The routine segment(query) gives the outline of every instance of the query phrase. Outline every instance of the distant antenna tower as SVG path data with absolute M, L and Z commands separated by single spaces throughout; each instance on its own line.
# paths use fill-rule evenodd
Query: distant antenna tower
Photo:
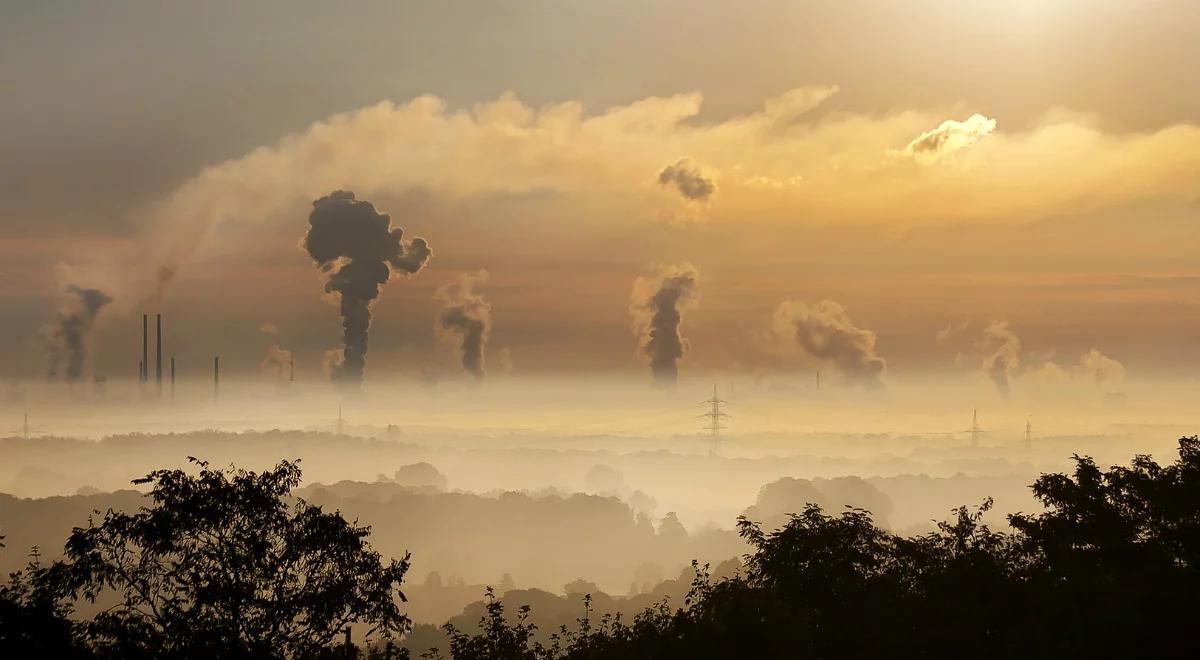
M 1026 449 L 1032 449 L 1032 429 L 1031 422 L 1027 420 L 1027 423 L 1025 429 L 1025 443 Z
M 984 430 L 978 425 L 977 410 L 973 408 L 973 417 L 972 426 L 966 431 L 970 433 L 972 447 L 979 447 L 979 437 Z
M 820 369 L 816 370 L 816 391 L 819 392 L 820 390 Z
M 294 360 L 289 359 L 289 382 L 294 382 Z
M 342 408 L 339 404 L 338 411 L 338 416 L 336 424 L 336 435 L 340 436 L 343 435 L 343 419 Z
M 698 417 L 708 420 L 704 428 L 709 431 L 712 444 L 711 453 L 715 454 L 719 446 L 720 438 L 720 430 L 727 428 L 721 424 L 722 419 L 726 419 L 730 416 L 722 410 L 722 405 L 726 404 L 726 401 L 718 398 L 716 385 L 714 385 L 713 396 L 709 399 L 703 402 L 702 405 L 709 406 L 709 410 Z

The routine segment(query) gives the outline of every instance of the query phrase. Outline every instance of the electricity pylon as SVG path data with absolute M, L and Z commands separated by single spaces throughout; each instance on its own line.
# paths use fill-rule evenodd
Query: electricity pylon
M 977 414 L 977 410 L 973 409 L 973 417 L 972 426 L 966 430 L 970 434 L 972 447 L 979 447 L 979 437 L 984 430 L 978 425 Z
M 698 416 L 699 418 L 706 419 L 708 423 L 704 426 L 705 430 L 709 431 L 712 445 L 710 453 L 715 454 L 719 446 L 720 438 L 720 431 L 726 427 L 721 423 L 723 419 L 729 418 L 729 415 L 722 410 L 722 405 L 726 404 L 726 401 L 718 398 L 716 385 L 714 385 L 713 394 L 711 398 L 700 403 L 703 405 L 709 406 L 709 410 L 705 413 Z

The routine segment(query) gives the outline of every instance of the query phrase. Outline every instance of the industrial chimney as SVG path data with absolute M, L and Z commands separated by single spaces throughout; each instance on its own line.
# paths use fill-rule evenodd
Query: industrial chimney
M 143 313 L 143 340 L 141 366 L 141 382 L 144 383 L 148 380 L 148 315 Z
M 214 401 L 218 400 L 219 396 L 219 355 L 214 357 L 213 367 Z
M 170 359 L 170 398 L 173 403 L 175 399 L 175 359 L 173 355 Z
M 161 399 L 162 389 L 162 324 L 161 313 L 156 314 L 156 396 Z

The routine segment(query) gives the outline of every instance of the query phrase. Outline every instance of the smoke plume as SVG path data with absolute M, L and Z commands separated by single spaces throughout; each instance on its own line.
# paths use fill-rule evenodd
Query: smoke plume
M 797 346 L 807 354 L 817 359 L 830 362 L 853 383 L 869 385 L 881 385 L 886 369 L 886 361 L 876 353 L 876 333 L 856 326 L 841 304 L 826 300 L 811 306 L 803 302 L 785 301 L 776 308 L 772 322 L 772 330 L 776 338 Z
M 488 272 L 481 269 L 477 274 L 464 274 L 455 282 L 438 287 L 434 299 L 445 303 L 437 322 L 440 329 L 461 335 L 461 345 L 462 363 L 465 370 L 478 380 L 485 376 L 485 363 L 486 347 L 490 337 L 492 322 L 490 305 L 475 287 L 487 282 Z
M 340 309 L 343 322 L 343 352 L 341 360 L 332 367 L 331 380 L 354 385 L 362 383 L 372 302 L 378 297 L 381 285 L 387 282 L 394 271 L 412 275 L 422 269 L 432 254 L 427 242 L 421 238 L 404 241 L 402 228 L 390 226 L 390 216 L 378 212 L 370 202 L 357 200 L 351 191 L 338 190 L 313 202 L 313 210 L 308 218 L 310 226 L 303 242 L 304 248 L 328 278 L 325 288 L 326 292 L 340 294 Z
M 260 363 L 259 367 L 260 371 L 273 371 L 279 380 L 283 380 L 283 369 L 289 366 L 293 358 L 292 353 L 288 350 L 277 345 L 272 345 L 268 350 L 266 355 Z
M 66 362 L 65 377 L 70 382 L 76 382 L 82 378 L 87 354 L 87 336 L 101 308 L 113 300 L 99 289 L 85 289 L 72 284 L 66 287 L 65 292 L 74 295 L 60 308 L 57 325 L 51 330 L 49 346 L 51 364 L 48 373 L 50 379 L 56 378 L 62 361 Z
M 983 331 L 982 347 L 984 351 L 984 357 L 981 368 L 992 380 L 1003 394 L 1009 394 L 1010 382 L 1020 365 L 1021 341 L 1010 328 L 1007 321 L 993 321 Z
M 684 312 L 697 307 L 699 299 L 699 271 L 690 264 L 684 263 L 678 265 L 662 267 L 653 277 L 639 277 L 635 279 L 630 298 L 630 312 L 633 318 L 633 332 L 639 339 L 639 352 L 649 358 L 650 368 L 656 384 L 669 385 L 676 382 L 678 372 L 677 363 L 689 348 L 688 341 L 680 334 L 680 326 Z
M 673 185 L 683 197 L 689 200 L 702 202 L 707 201 L 715 191 L 715 184 L 710 178 L 706 178 L 698 168 L 687 159 L 681 159 L 677 163 L 668 166 L 661 170 L 657 180 L 660 185 L 665 186 Z

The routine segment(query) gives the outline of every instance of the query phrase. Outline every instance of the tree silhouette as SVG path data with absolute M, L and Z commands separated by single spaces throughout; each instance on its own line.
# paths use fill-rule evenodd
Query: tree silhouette
M 157 470 L 134 483 L 150 484 L 152 505 L 133 515 L 109 510 L 98 523 L 75 529 L 66 543 L 64 560 L 49 567 L 43 580 L 57 597 L 112 603 L 81 627 L 83 636 L 98 655 L 123 658 L 204 657 L 241 658 L 312 657 L 333 644 L 351 622 L 366 626 L 367 633 L 386 637 L 406 633 L 410 623 L 397 604 L 405 598 L 398 588 L 409 566 L 409 559 L 385 561 L 365 542 L 370 530 L 301 501 L 288 502 L 289 493 L 300 483 L 300 466 L 286 461 L 263 473 L 213 469 L 203 461 L 188 459 L 200 468 L 198 475 L 179 470 Z

